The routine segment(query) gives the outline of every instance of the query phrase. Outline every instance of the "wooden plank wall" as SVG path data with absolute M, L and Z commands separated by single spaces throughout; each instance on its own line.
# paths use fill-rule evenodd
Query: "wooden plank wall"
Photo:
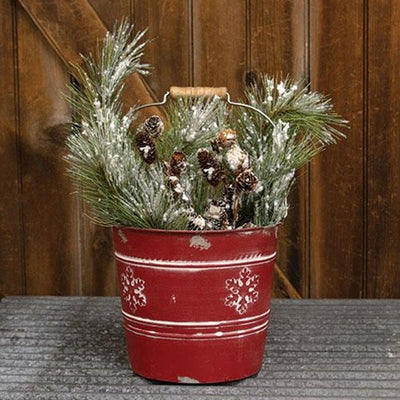
M 364 174 L 364 117 L 363 103 L 365 94 L 364 79 L 364 0 L 345 1 L 335 0 L 324 1 L 312 0 L 310 4 L 310 75 L 312 88 L 328 93 L 332 97 L 336 110 L 351 122 L 351 130 L 346 141 L 337 146 L 332 147 L 312 163 L 310 181 L 310 264 L 319 266 L 311 269 L 310 284 L 310 297 L 334 296 L 338 289 L 343 297 L 362 297 L 364 293 L 364 271 L 367 261 L 364 257 L 364 220 L 364 185 L 366 184 Z
M 143 81 L 132 78 L 126 96 L 127 101 L 160 98 L 170 85 L 227 85 L 234 99 L 239 99 L 245 87 L 246 73 L 261 71 L 304 79 L 314 89 L 331 95 L 337 111 L 351 122 L 347 140 L 327 150 L 299 173 L 296 186 L 291 196 L 290 214 L 280 230 L 277 283 L 274 294 L 280 297 L 298 292 L 304 298 L 345 297 L 355 298 L 378 297 L 399 297 L 400 215 L 399 99 L 400 79 L 397 71 L 400 60 L 400 2 L 396 0 L 175 0 L 71 0 L 67 2 L 52 0 L 3 0 L 0 6 L 0 70 L 2 78 L 0 82 L 0 183 L 2 199 L 0 206 L 0 294 L 116 295 L 116 286 L 110 230 L 92 225 L 83 215 L 86 207 L 73 195 L 71 185 L 64 173 L 63 144 L 71 119 L 70 111 L 61 95 L 69 78 L 68 62 L 78 60 L 78 52 L 92 49 L 99 36 L 112 27 L 115 20 L 126 17 L 141 29 L 149 27 L 148 37 L 153 38 L 144 58 L 154 66 L 153 73 Z

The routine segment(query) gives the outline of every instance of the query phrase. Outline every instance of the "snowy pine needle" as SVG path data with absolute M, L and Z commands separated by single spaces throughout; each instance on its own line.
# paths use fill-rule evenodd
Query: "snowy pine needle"
M 279 223 L 286 217 L 288 208 L 287 198 L 295 178 L 295 171 L 343 135 L 338 129 L 346 124 L 333 110 L 331 102 L 319 93 L 311 92 L 300 83 L 289 79 L 281 81 L 263 74 L 245 94 L 248 104 L 268 115 L 273 124 L 259 114 L 246 108 L 231 109 L 220 98 L 180 98 L 171 100 L 166 108 L 166 119 L 154 116 L 144 121 L 139 120 L 136 129 L 132 128 L 133 120 L 143 118 L 134 106 L 124 115 L 120 98 L 126 78 L 133 73 L 147 74 L 149 66 L 140 62 L 146 43 L 143 39 L 144 31 L 133 35 L 132 27 L 124 21 L 108 34 L 94 55 L 82 56 L 84 66 L 75 66 L 75 78 L 69 86 L 68 100 L 72 106 L 76 122 L 66 143 L 69 153 L 65 158 L 69 165 L 68 171 L 74 182 L 80 195 L 90 206 L 94 221 L 103 225 L 166 229 L 231 229 L 246 226 L 269 226 Z
M 77 120 L 72 133 L 68 138 L 66 143 L 69 153 L 65 158 L 69 165 L 69 172 L 82 198 L 91 206 L 93 219 L 100 224 L 109 226 L 122 225 L 171 229 L 177 227 L 185 227 L 186 219 L 179 203 L 170 201 L 171 194 L 165 187 L 161 166 L 146 167 L 133 147 L 130 126 L 135 116 L 133 111 L 123 116 L 120 97 L 125 79 L 133 72 L 146 73 L 149 66 L 140 62 L 146 42 L 142 42 L 143 32 L 138 33 L 131 41 L 132 27 L 125 21 L 115 28 L 113 33 L 108 33 L 95 56 L 83 57 L 84 67 L 75 66 L 76 80 L 69 85 L 70 93 L 68 99 L 73 108 Z
M 286 217 L 288 209 L 287 198 L 295 178 L 295 171 L 305 164 L 331 144 L 335 144 L 337 140 L 346 136 L 336 128 L 345 126 L 347 122 L 334 112 L 332 102 L 320 93 L 309 91 L 301 81 L 295 81 L 289 78 L 282 80 L 266 75 L 260 75 L 257 83 L 252 84 L 245 94 L 247 103 L 263 112 L 270 117 L 274 125 L 267 123 L 263 117 L 256 113 L 242 109 L 237 113 L 236 129 L 240 132 L 240 144 L 250 154 L 255 172 L 260 181 L 260 185 L 256 193 L 252 193 L 245 201 L 242 218 L 260 226 L 273 225 L 280 222 Z

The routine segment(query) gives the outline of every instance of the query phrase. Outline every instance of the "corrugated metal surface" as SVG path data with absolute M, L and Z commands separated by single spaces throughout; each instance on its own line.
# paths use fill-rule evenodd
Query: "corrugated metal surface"
M 19 399 L 71 400 L 180 399 L 400 399 L 400 300 L 274 300 L 272 308 L 271 323 L 264 366 L 258 376 L 230 384 L 218 385 L 169 385 L 151 382 L 133 375 L 128 364 L 118 298 L 46 297 L 9 297 L 0 302 L 0 399 L 9 400 Z

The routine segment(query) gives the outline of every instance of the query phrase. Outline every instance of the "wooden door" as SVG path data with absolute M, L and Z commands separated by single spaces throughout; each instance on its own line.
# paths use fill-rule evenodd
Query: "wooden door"
M 260 71 L 303 78 L 316 90 L 331 95 L 337 111 L 350 121 L 348 139 L 329 149 L 298 174 L 296 186 L 291 196 L 291 213 L 281 228 L 275 296 L 298 297 L 400 297 L 399 238 L 400 229 L 399 186 L 399 80 L 397 69 L 399 62 L 400 1 L 395 0 L 186 0 L 5 0 L 0 3 L 0 70 L 2 78 L 0 82 L 0 179 L 2 199 L 0 207 L 0 294 L 111 295 L 117 291 L 109 229 L 94 226 L 84 215 L 85 207 L 73 194 L 62 159 L 65 138 L 69 131 L 71 119 L 70 111 L 61 94 L 69 78 L 68 63 L 79 61 L 79 54 L 91 51 L 116 20 L 126 17 L 140 29 L 149 27 L 148 37 L 155 38 L 148 47 L 145 58 L 155 69 L 145 82 L 136 76 L 129 80 L 126 102 L 157 100 L 172 85 L 205 85 L 228 86 L 233 98 L 240 99 L 249 71 Z

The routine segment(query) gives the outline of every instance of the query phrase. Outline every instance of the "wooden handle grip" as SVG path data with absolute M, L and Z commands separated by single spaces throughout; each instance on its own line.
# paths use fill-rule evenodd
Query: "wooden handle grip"
M 201 97 L 203 96 L 208 97 L 217 96 L 224 100 L 227 96 L 227 87 L 183 87 L 171 86 L 169 91 L 172 98 L 181 97 Z

